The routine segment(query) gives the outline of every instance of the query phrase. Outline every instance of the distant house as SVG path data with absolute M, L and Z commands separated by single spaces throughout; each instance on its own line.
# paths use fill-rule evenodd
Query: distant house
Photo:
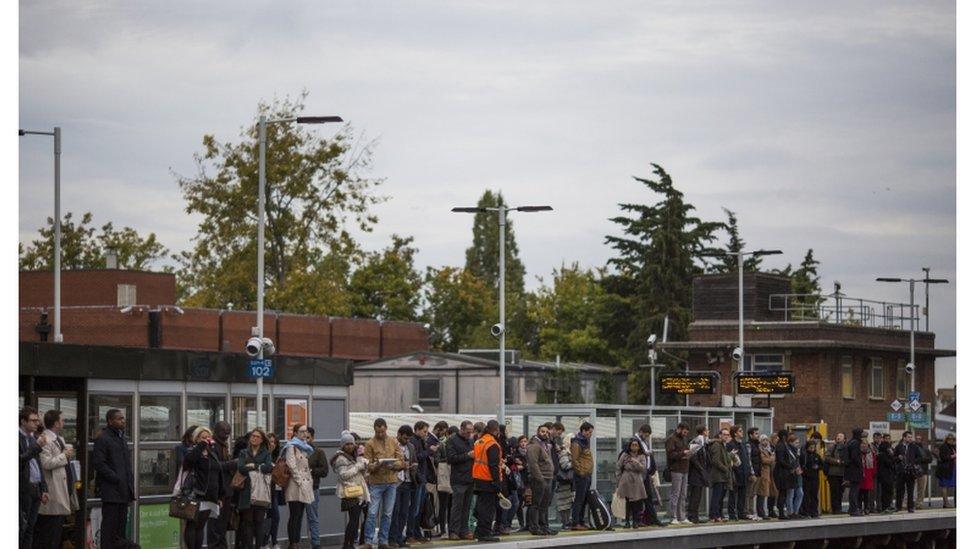
M 446 353 L 427 351 L 409 353 L 354 365 L 354 385 L 350 389 L 350 412 L 407 412 L 416 404 L 426 412 L 457 414 L 492 414 L 497 411 L 499 391 L 498 351 L 472 350 L 459 353 Z M 596 364 L 563 363 L 523 360 L 516 351 L 508 351 L 506 365 L 506 404 L 528 404 L 558 402 L 570 398 L 577 402 L 596 403 L 602 382 L 606 393 L 611 393 L 613 402 L 624 403 L 626 396 L 626 374 L 623 369 Z

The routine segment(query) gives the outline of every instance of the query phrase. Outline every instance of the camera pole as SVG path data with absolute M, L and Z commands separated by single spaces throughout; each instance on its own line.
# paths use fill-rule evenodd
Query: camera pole
M 258 133 L 259 143 L 259 197 L 258 204 L 257 273 L 257 337 L 264 339 L 264 303 L 265 281 L 265 193 L 266 179 L 265 170 L 267 117 L 262 114 L 259 119 Z M 262 421 L 263 403 L 263 376 L 257 376 L 257 396 L 256 403 L 257 423 L 267 430 L 267 425 Z M 264 344 L 259 346 L 257 360 L 264 360 Z

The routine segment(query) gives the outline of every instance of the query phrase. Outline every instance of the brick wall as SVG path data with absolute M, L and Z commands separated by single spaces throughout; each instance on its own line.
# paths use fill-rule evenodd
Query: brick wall
M 283 314 L 278 317 L 278 337 L 276 342 L 280 353 L 295 356 L 329 356 L 331 352 L 331 318 L 325 317 Z
M 173 349 L 184 349 L 214 351 L 220 351 L 220 311 L 211 309 L 184 309 L 184 315 L 177 314 L 173 311 L 166 311 L 162 314 L 161 321 L 162 328 L 161 347 Z
M 426 329 L 420 323 L 387 321 L 382 323 L 382 356 L 386 357 L 399 355 L 412 352 L 420 347 L 427 348 L 428 336 Z
M 107 269 L 103 270 L 64 270 L 61 275 L 62 307 L 96 305 L 117 306 L 118 284 L 136 285 L 136 303 L 153 306 L 176 304 L 176 290 L 175 275 L 170 273 L 161 273 Z M 53 271 L 20 271 L 19 276 L 19 307 L 52 307 L 54 300 L 53 292 L 54 284 Z
M 380 356 L 381 327 L 379 322 L 368 319 L 334 318 L 332 324 L 333 356 L 355 360 L 372 360 Z

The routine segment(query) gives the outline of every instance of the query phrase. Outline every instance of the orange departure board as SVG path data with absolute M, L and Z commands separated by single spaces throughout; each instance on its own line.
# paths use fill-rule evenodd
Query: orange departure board
M 709 374 L 662 374 L 659 378 L 659 385 L 661 394 L 678 394 L 682 395 L 697 394 L 714 394 L 714 376 Z
M 736 381 L 737 393 L 741 395 L 756 394 L 762 395 L 773 394 L 786 394 L 793 393 L 795 389 L 794 378 L 792 373 L 757 374 L 743 373 L 736 377 Z

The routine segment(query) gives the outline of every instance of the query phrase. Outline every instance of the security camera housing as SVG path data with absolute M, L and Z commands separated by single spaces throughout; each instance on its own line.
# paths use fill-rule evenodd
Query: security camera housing
M 651 334 L 647 340 L 647 344 L 649 348 L 654 348 L 656 344 L 657 338 L 656 334 Z
M 248 340 L 245 346 L 245 351 L 247 355 L 253 357 L 257 357 L 261 351 L 264 345 L 262 339 L 256 336 L 248 339 Z
M 490 330 L 492 335 L 497 338 L 501 337 L 502 334 L 504 334 L 505 330 L 504 326 L 498 322 L 497 324 L 493 325 Z
M 912 363 L 908 363 L 905 365 L 905 369 L 906 373 L 911 374 L 915 371 L 915 365 Z
M 740 362 L 742 361 L 743 356 L 743 352 L 742 348 L 738 347 L 736 347 L 732 352 L 732 356 L 735 361 Z

